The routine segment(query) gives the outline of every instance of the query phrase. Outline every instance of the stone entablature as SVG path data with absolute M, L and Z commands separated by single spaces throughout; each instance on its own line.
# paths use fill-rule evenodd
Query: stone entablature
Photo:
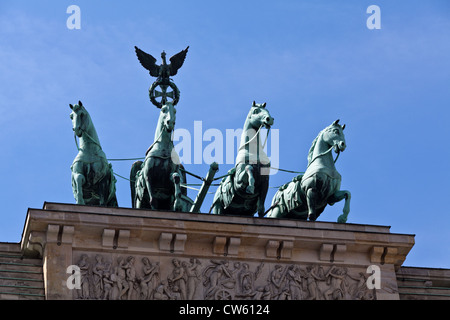
M 22 249 L 29 254 L 41 255 L 44 263 L 44 279 L 47 299 L 120 299 L 222 299 L 227 298 L 242 299 L 399 299 L 395 271 L 400 267 L 414 244 L 414 235 L 390 233 L 389 227 L 380 226 L 323 222 L 310 222 L 282 219 L 255 218 L 117 208 L 110 208 L 52 203 L 45 203 L 43 209 L 29 209 L 23 233 Z M 70 290 L 65 284 L 69 275 L 66 271 L 69 265 L 86 265 L 84 290 Z M 371 265 L 377 265 L 381 271 L 381 289 L 368 291 L 362 285 L 370 275 L 366 269 Z
M 399 290 L 400 299 L 407 300 L 450 300 L 450 269 L 436 268 L 410 267 L 403 266 L 396 272 L 397 276 L 397 282 Z

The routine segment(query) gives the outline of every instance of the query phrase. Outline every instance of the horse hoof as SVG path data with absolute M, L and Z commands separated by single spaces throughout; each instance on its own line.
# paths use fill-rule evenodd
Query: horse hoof
M 344 215 L 340 215 L 337 220 L 338 223 L 346 223 L 347 219 Z
M 246 193 L 250 194 L 254 194 L 254 191 L 255 187 L 253 186 L 248 186 L 246 189 Z
M 260 217 L 264 217 L 266 212 L 265 213 L 265 209 L 263 206 L 262 208 L 258 208 L 258 216 Z

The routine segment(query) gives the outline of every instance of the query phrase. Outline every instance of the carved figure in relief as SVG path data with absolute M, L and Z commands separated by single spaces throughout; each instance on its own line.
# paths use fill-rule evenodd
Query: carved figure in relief
M 214 299 L 220 297 L 224 298 L 229 297 L 229 293 L 224 289 L 234 289 L 236 280 L 235 282 L 232 271 L 228 269 L 229 263 L 225 259 L 224 261 L 210 260 L 213 264 L 205 268 L 203 275 L 206 279 L 203 284 L 207 289 L 204 295 L 205 299 Z
M 113 300 L 112 297 L 112 291 L 114 283 L 111 279 L 111 274 L 109 270 L 103 274 L 103 285 L 104 291 L 103 300 Z
M 270 286 L 268 285 L 263 286 L 265 287 L 259 287 L 257 290 L 261 293 L 260 296 L 259 300 L 270 300 L 271 298 Z
M 94 295 L 96 299 L 101 299 L 104 291 L 104 286 L 103 275 L 106 270 L 107 267 L 103 260 L 103 258 L 100 254 L 95 257 L 96 263 L 92 270 L 93 276 Z
M 332 299 L 333 300 L 341 300 L 345 298 L 347 289 L 346 291 L 347 284 L 346 280 L 347 272 L 345 268 L 335 267 L 337 266 L 331 266 L 329 271 L 327 273 L 326 277 L 328 277 L 329 288 L 323 294 L 325 299 L 328 300 Z
M 255 272 L 250 271 L 250 267 L 247 263 L 243 263 L 241 269 L 238 274 L 238 282 L 237 280 L 238 287 L 238 291 L 235 296 L 237 298 L 244 299 L 259 300 L 262 295 L 263 291 L 259 288 L 255 289 L 255 283 L 259 276 L 265 263 L 261 263 L 256 269 Z
M 77 264 L 80 269 L 80 277 L 81 279 L 80 284 L 80 289 L 77 289 L 77 294 L 79 299 L 89 299 L 90 297 L 89 286 L 90 288 L 89 277 L 89 270 L 90 266 L 88 260 L 88 256 L 84 254 L 83 254 Z
M 126 270 L 125 265 L 126 267 L 126 261 L 122 258 L 118 258 L 118 264 L 115 271 L 116 277 L 116 282 L 118 291 L 117 300 L 121 300 L 124 295 L 128 290 L 129 289 L 129 285 L 127 281 L 126 280 Z
M 354 277 L 350 275 L 347 276 L 354 280 L 358 282 L 354 284 L 349 286 L 349 295 L 348 299 L 357 300 L 370 300 L 374 299 L 374 295 L 372 293 L 368 288 L 366 284 L 367 278 L 364 273 L 360 272 L 358 275 L 358 277 Z
M 253 273 L 249 270 L 249 266 L 246 262 L 242 264 L 242 269 L 239 273 L 238 278 L 238 286 L 240 293 L 245 294 L 253 291 L 254 287 L 254 280 Z
M 201 272 L 199 272 L 198 267 L 201 266 L 201 262 L 197 259 L 192 258 L 191 257 L 189 265 L 187 262 L 183 262 L 182 265 L 186 273 L 187 277 L 187 283 L 186 287 L 187 291 L 187 299 L 189 300 L 193 300 L 195 295 L 198 284 L 200 282 L 201 278 Z
M 129 256 L 126 261 L 126 264 L 122 267 L 125 269 L 126 273 L 126 280 L 128 284 L 128 292 L 127 298 L 128 300 L 132 300 L 136 295 L 135 294 L 136 274 L 135 265 L 134 267 L 135 258 L 131 256 Z
M 141 259 L 144 264 L 143 269 L 144 276 L 140 280 L 141 295 L 143 300 L 152 299 L 153 297 L 153 292 L 159 282 L 160 278 L 159 274 L 160 272 L 160 266 L 158 261 L 152 264 L 148 258 L 145 257 Z
M 302 274 L 299 266 L 297 265 L 290 265 L 288 268 L 286 275 L 287 281 L 287 286 L 289 289 L 291 296 L 292 300 L 301 300 L 303 299 L 302 288 L 303 281 L 302 280 Z
M 176 300 L 176 296 L 172 294 L 170 289 L 169 288 L 168 281 L 164 280 L 163 280 L 157 288 L 154 294 L 154 299 L 157 300 Z
M 160 262 L 152 263 L 149 258 L 144 257 L 139 260 L 141 264 L 136 266 L 136 257 L 132 256 L 125 257 L 118 257 L 114 265 L 105 260 L 103 255 L 99 254 L 90 259 L 86 254 L 82 254 L 77 262 L 81 272 L 81 288 L 76 291 L 76 298 L 81 299 L 127 300 L 139 299 L 146 300 L 192 300 L 201 298 L 211 300 L 231 299 L 244 300 L 338 300 L 342 299 L 363 300 L 374 299 L 374 292 L 368 289 L 366 284 L 367 278 L 363 272 L 353 275 L 348 272 L 347 268 L 332 264 L 325 273 L 323 265 L 312 265 L 304 266 L 296 264 L 285 265 L 279 264 L 266 266 L 261 262 L 253 271 L 251 262 L 219 260 L 212 259 L 204 268 L 200 259 L 193 258 L 186 260 L 174 258 L 168 266 L 163 270 L 165 279 L 161 279 Z M 261 279 L 261 274 L 267 274 L 266 279 Z M 203 283 L 203 288 L 199 288 L 199 283 Z M 89 262 L 95 260 L 95 265 Z
M 283 286 L 284 278 L 285 273 L 286 269 L 283 270 L 283 267 L 280 265 L 275 265 L 274 269 L 270 274 L 269 282 L 271 291 L 271 295 L 272 299 L 277 299 L 280 294 L 281 294 Z
M 180 296 L 181 300 L 186 300 L 187 294 L 186 296 L 187 291 L 186 286 L 186 277 L 187 279 L 186 273 L 179 260 L 177 259 L 173 259 L 172 261 L 174 268 L 171 275 L 169 275 L 168 280 L 167 278 L 169 284 L 172 289 L 172 291 L 178 293 Z
M 322 281 L 325 280 L 324 277 L 321 277 L 320 272 L 317 265 L 313 266 L 311 266 L 307 267 L 307 286 L 309 295 L 306 300 L 320 300 L 321 298 L 321 293 L 319 289 L 318 282 L 318 281 Z

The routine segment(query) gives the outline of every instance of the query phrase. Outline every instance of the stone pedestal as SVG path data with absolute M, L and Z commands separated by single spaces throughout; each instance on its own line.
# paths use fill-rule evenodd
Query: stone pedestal
M 390 233 L 389 227 L 383 226 L 313 222 L 264 218 L 250 218 L 118 208 L 109 208 L 53 203 L 45 203 L 43 209 L 29 209 L 22 237 L 22 249 L 29 255 L 40 255 L 44 262 L 45 295 L 47 299 L 164 299 L 206 300 L 225 299 L 399 299 L 396 273 L 414 244 L 414 235 Z

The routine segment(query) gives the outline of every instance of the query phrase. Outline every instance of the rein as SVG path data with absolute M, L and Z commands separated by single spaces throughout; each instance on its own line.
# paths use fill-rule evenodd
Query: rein
M 164 127 L 161 131 L 161 132 L 157 138 L 156 138 L 152 144 L 147 150 L 145 155 L 147 156 L 147 155 L 151 150 L 156 143 L 160 141 L 159 140 L 161 137 L 164 131 Z M 171 140 L 173 146 L 174 131 L 175 130 L 172 130 L 171 135 Z
M 76 137 L 76 133 L 74 131 L 74 137 L 77 150 L 80 151 L 81 149 L 79 147 L 78 142 Z
M 146 157 L 147 155 L 151 150 L 156 143 L 160 141 L 159 140 L 161 137 L 164 131 L 165 130 L 161 130 L 161 132 L 157 139 L 155 139 L 155 140 L 152 144 L 147 150 L 146 153 Z
M 248 141 L 241 146 L 239 147 L 238 151 L 239 151 L 244 147 L 253 141 L 258 135 L 261 129 L 264 125 L 263 123 L 256 132 L 254 136 Z M 268 136 L 270 131 L 270 127 L 269 127 L 264 143 L 262 146 L 264 150 L 264 148 L 267 142 Z
M 86 135 L 86 137 L 90 139 L 91 141 L 92 142 L 102 149 L 100 144 L 85 131 L 86 130 L 80 129 L 82 132 L 82 133 Z M 74 131 L 74 137 L 76 146 L 78 151 L 79 151 L 83 150 L 79 147 L 76 134 Z
M 336 146 L 338 145 L 336 144 L 334 145 L 332 145 L 328 150 L 324 152 L 319 154 L 313 158 L 310 162 L 307 167 L 308 167 L 318 158 L 325 155 L 331 151 L 332 151 L 332 149 Z M 338 154 L 335 160 L 334 161 L 335 164 L 336 162 L 339 157 L 340 153 L 340 149 L 338 147 Z

